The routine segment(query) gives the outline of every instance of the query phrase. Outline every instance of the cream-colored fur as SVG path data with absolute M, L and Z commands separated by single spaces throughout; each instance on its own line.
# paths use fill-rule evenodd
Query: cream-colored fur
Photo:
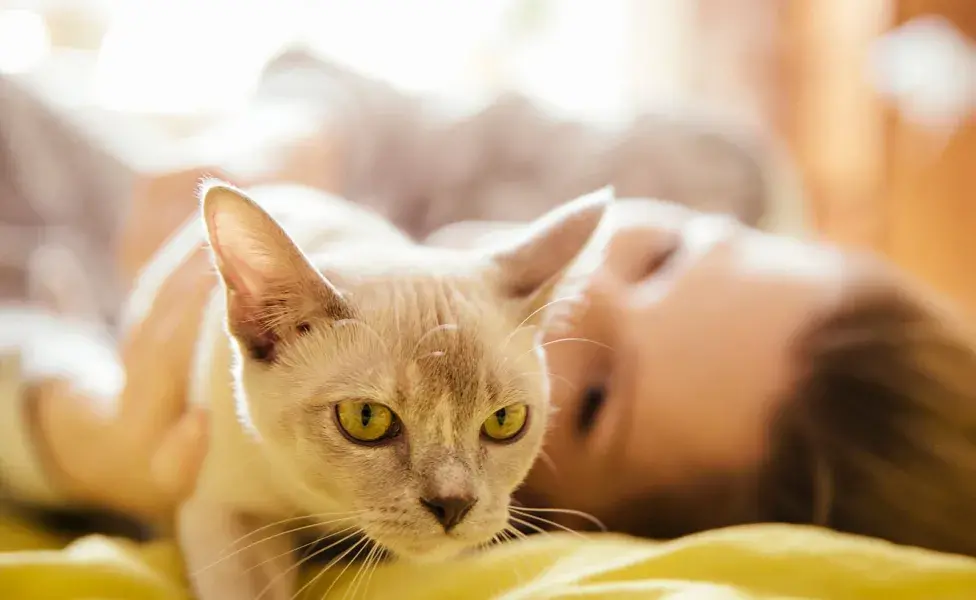
M 145 270 L 130 306 L 130 321 L 152 302 L 152 294 L 206 232 L 222 283 L 201 323 L 190 393 L 193 402 L 208 403 L 212 412 L 211 444 L 195 492 L 179 512 L 179 534 L 193 584 L 202 600 L 290 599 L 295 592 L 297 527 L 316 536 L 331 534 L 330 543 L 360 532 L 368 540 L 404 559 L 444 559 L 490 540 L 507 525 L 510 496 L 539 452 L 549 407 L 544 363 L 536 327 L 556 281 L 591 238 L 613 194 L 607 188 L 548 213 L 518 237 L 491 251 L 433 249 L 415 244 L 382 219 L 347 202 L 298 186 L 269 186 L 244 193 L 222 184 L 209 184 L 203 189 L 202 220 L 187 225 Z M 354 398 L 390 406 L 402 424 L 402 434 L 379 446 L 360 445 L 341 433 L 334 417 L 334 403 Z M 483 421 L 505 406 L 521 402 L 530 408 L 525 432 L 513 443 L 499 444 L 480 434 Z M 421 498 L 464 497 L 474 500 L 472 508 L 454 528 L 440 524 Z

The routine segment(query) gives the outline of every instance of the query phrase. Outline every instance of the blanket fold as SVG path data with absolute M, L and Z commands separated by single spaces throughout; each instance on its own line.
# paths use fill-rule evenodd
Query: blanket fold
M 921 550 L 808 527 L 773 525 L 756 525 L 713 531 L 662 544 L 610 534 L 581 537 L 558 533 L 505 544 L 446 565 L 386 564 L 366 573 L 359 563 L 340 563 L 324 572 L 316 566 L 302 576 L 307 585 L 299 599 L 344 598 L 415 600 L 711 599 L 940 600 L 971 600 L 976 597 L 976 560 Z M 140 544 L 93 535 L 64 545 L 55 537 L 7 517 L 0 521 L 0 598 L 7 600 L 119 600 L 191 600 L 176 545 L 168 541 Z

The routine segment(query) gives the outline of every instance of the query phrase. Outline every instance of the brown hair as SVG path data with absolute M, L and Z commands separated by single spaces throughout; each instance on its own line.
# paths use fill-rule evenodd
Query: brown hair
M 976 339 L 964 332 L 965 321 L 902 284 L 887 284 L 852 290 L 840 306 L 808 324 L 793 341 L 792 349 L 801 373 L 770 423 L 767 458 L 754 473 L 707 473 L 679 489 L 665 489 L 625 500 L 606 524 L 612 529 L 662 540 L 707 529 L 756 522 L 811 524 L 935 550 L 976 556 Z
M 947 552 L 976 555 L 976 341 L 964 331 L 964 321 L 904 286 L 886 285 L 857 290 L 842 306 L 808 328 L 795 342 L 796 362 L 804 369 L 793 391 L 772 422 L 768 459 L 759 472 L 757 492 L 758 515 L 762 521 L 818 524 L 834 529 Z

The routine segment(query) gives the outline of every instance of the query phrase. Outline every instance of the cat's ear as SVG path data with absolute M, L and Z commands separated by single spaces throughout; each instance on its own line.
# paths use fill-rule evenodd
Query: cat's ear
M 338 291 L 317 271 L 277 222 L 255 202 L 235 187 L 210 180 L 201 187 L 202 214 L 215 263 L 227 293 L 228 327 L 255 360 L 272 361 L 277 343 L 308 330 L 309 319 L 320 316 L 336 319 L 348 317 L 348 308 Z
M 499 272 L 503 293 L 507 296 L 520 302 L 528 320 L 533 321 L 539 319 L 537 314 L 548 300 L 553 288 L 568 268 L 587 245 L 592 238 L 614 198 L 613 187 L 607 186 L 562 205 L 552 210 L 533 222 L 505 245 L 492 253 L 492 259 Z

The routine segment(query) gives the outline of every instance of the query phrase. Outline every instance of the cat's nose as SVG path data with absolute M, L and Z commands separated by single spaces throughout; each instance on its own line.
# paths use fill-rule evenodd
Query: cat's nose
M 445 532 L 449 532 L 461 522 L 478 500 L 474 497 L 465 495 L 453 495 L 419 499 L 421 503 L 442 525 Z

